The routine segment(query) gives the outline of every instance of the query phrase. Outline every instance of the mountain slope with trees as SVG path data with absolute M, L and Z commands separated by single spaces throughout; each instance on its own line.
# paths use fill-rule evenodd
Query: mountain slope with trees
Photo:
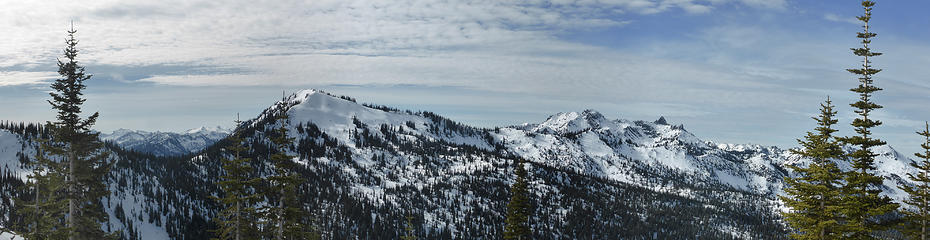
M 621 237 L 625 238 L 695 236 L 719 239 L 752 237 L 777 239 L 787 235 L 777 213 L 782 207 L 776 196 L 783 192 L 783 177 L 794 174 L 789 166 L 810 164 L 810 160 L 782 149 L 755 145 L 719 144 L 699 139 L 680 125 L 670 125 L 664 118 L 654 122 L 607 119 L 595 111 L 559 113 L 540 123 L 493 129 L 473 128 L 429 112 L 404 111 L 382 106 L 356 103 L 352 98 L 335 96 L 318 90 L 304 90 L 272 105 L 256 118 L 244 122 L 236 131 L 246 150 L 238 158 L 249 158 L 250 177 L 270 176 L 275 169 L 271 156 L 280 152 L 273 141 L 283 121 L 276 121 L 276 114 L 286 107 L 289 118 L 285 126 L 292 141 L 285 149 L 297 166 L 294 172 L 304 180 L 297 191 L 306 211 L 312 215 L 312 225 L 324 239 L 363 238 L 397 238 L 408 235 L 407 216 L 417 237 L 427 239 L 503 237 L 506 216 L 516 159 L 526 159 L 526 180 L 531 212 L 527 217 L 531 234 L 536 238 Z M 213 234 L 207 229 L 216 229 L 213 219 L 223 207 L 209 196 L 221 196 L 222 160 L 234 157 L 228 150 L 237 142 L 228 137 L 198 153 L 173 157 L 161 157 L 125 149 L 110 142 L 105 148 L 114 164 L 107 183 L 111 194 L 103 203 L 110 220 L 103 228 L 110 232 L 119 230 L 126 239 L 203 239 Z M 3 124 L 0 161 L 6 177 L 2 187 L 14 189 L 25 181 L 24 174 L 30 170 L 21 161 L 35 155 L 37 142 L 46 131 L 37 125 Z M 876 148 L 878 171 L 888 184 L 909 183 L 904 177 L 910 160 L 888 147 Z M 890 185 L 883 194 L 899 200 L 907 195 Z M 22 217 L 10 214 L 2 224 L 15 227 Z M 849 169 L 849 164 L 837 163 L 838 168 Z

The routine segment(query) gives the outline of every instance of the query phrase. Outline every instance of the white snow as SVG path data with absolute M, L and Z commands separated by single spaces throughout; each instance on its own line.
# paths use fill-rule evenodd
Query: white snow
M 0 240 L 20 240 L 25 239 L 21 237 L 12 233 L 3 232 L 5 233 L 0 233 Z
M 21 152 L 27 156 L 32 157 L 35 155 L 35 150 L 30 147 L 26 147 L 24 152 L 23 146 L 24 144 L 19 135 L 13 133 L 7 130 L 0 129 L 0 167 L 8 170 L 26 182 L 29 171 L 22 169 L 17 154 Z
M 356 128 L 353 122 L 353 117 L 366 124 L 372 133 L 379 133 L 382 124 L 398 129 L 431 139 L 440 139 L 453 143 L 469 145 L 486 149 L 492 148 L 484 140 L 477 136 L 465 136 L 457 134 L 435 134 L 427 131 L 427 126 L 438 124 L 425 117 L 401 112 L 388 112 L 367 107 L 357 103 L 333 96 L 321 91 L 311 89 L 299 91 L 285 101 L 295 105 L 288 110 L 290 125 L 295 126 L 300 123 L 312 123 L 316 125 L 323 131 L 349 146 L 356 146 L 351 139 L 351 130 Z M 408 122 L 413 123 L 415 128 L 407 127 Z
M 745 179 L 741 177 L 731 174 L 725 171 L 716 171 L 719 180 L 723 183 L 731 186 L 737 188 L 747 190 L 749 189 L 749 182 Z

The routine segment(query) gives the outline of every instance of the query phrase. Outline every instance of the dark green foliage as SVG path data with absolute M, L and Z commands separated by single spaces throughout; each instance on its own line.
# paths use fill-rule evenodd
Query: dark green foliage
M 870 32 L 869 23 L 872 16 L 871 11 L 875 3 L 871 1 L 861 1 L 865 14 L 857 18 L 863 22 L 864 31 L 858 33 L 857 37 L 861 39 L 862 47 L 852 49 L 854 54 L 863 58 L 860 68 L 847 70 L 858 76 L 859 85 L 851 90 L 859 95 L 859 100 L 851 105 L 859 117 L 853 120 L 852 125 L 858 135 L 841 138 L 842 142 L 858 147 L 854 152 L 848 155 L 853 171 L 848 172 L 845 179 L 847 183 L 844 189 L 845 205 L 842 212 L 848 219 L 844 227 L 847 232 L 849 239 L 872 239 L 874 233 L 889 229 L 892 225 L 892 221 L 887 221 L 885 216 L 895 211 L 899 206 L 889 198 L 880 195 L 883 179 L 875 174 L 874 158 L 878 155 L 871 151 L 872 147 L 884 145 L 885 141 L 872 137 L 871 129 L 881 125 L 881 121 L 870 119 L 871 111 L 883 107 L 871 101 L 873 93 L 882 89 L 873 85 L 873 75 L 882 71 L 872 67 L 870 58 L 882 54 L 874 51 L 868 46 L 877 34 Z
M 839 212 L 842 208 L 841 190 L 843 174 L 832 160 L 842 158 L 844 153 L 838 142 L 833 135 L 837 130 L 831 127 L 836 123 L 834 107 L 828 98 L 821 106 L 821 112 L 819 117 L 814 117 L 818 125 L 813 132 L 807 132 L 804 140 L 797 140 L 803 148 L 792 152 L 813 160 L 808 166 L 790 166 L 797 174 L 795 178 L 785 177 L 786 186 L 785 191 L 788 195 L 780 197 L 792 211 L 782 213 L 786 221 L 795 231 L 790 237 L 797 239 L 838 239 L 842 238 L 841 224 L 843 220 Z
M 915 153 L 915 156 L 919 157 L 921 161 L 910 164 L 918 170 L 918 174 L 914 175 L 909 173 L 908 177 L 917 184 L 913 186 L 901 186 L 900 188 L 909 194 L 909 198 L 904 201 L 913 208 L 903 212 L 906 220 L 902 222 L 903 228 L 903 232 L 909 235 L 911 239 L 919 239 L 923 240 L 930 239 L 930 123 L 925 123 L 925 129 L 917 133 L 925 138 L 921 146 L 925 151 L 922 153 Z
M 227 240 L 254 239 L 260 238 L 256 223 L 258 218 L 258 214 L 255 206 L 262 197 L 260 193 L 255 190 L 255 186 L 260 182 L 261 178 L 252 178 L 253 169 L 249 164 L 251 158 L 242 158 L 239 154 L 248 150 L 241 142 L 245 141 L 237 133 L 228 138 L 233 144 L 226 149 L 232 153 L 232 158 L 226 158 L 222 159 L 224 174 L 221 181 L 217 183 L 224 197 L 213 197 L 223 208 L 214 220 L 219 227 L 215 232 L 217 239 Z M 237 119 L 237 125 L 242 124 Z
M 67 238 L 67 232 L 61 226 L 60 222 L 64 217 L 66 203 L 64 198 L 56 194 L 63 191 L 63 187 L 65 182 L 63 174 L 47 174 L 45 171 L 58 173 L 63 172 L 63 169 L 47 169 L 60 167 L 62 164 L 57 164 L 46 157 L 43 150 L 48 149 L 48 140 L 44 139 L 39 139 L 40 146 L 39 149 L 34 157 L 35 161 L 27 162 L 26 166 L 32 168 L 32 173 L 27 177 L 31 180 L 25 184 L 25 190 L 29 195 L 17 200 L 17 205 L 22 206 L 16 209 L 16 213 L 23 217 L 26 228 L 22 236 L 31 239 L 46 239 Z
M 78 42 L 74 37 L 76 31 L 72 29 L 66 42 L 67 46 L 64 51 L 65 61 L 59 60 L 58 64 L 61 77 L 50 85 L 53 90 L 50 94 L 52 100 L 48 101 L 57 113 L 57 121 L 46 124 L 51 134 L 49 140 L 42 141 L 41 148 L 35 162 L 29 165 L 34 169 L 31 178 L 31 197 L 22 199 L 22 203 L 31 203 L 32 211 L 18 211 L 27 217 L 26 231 L 20 234 L 38 238 L 61 239 L 101 239 L 115 236 L 106 234 L 100 225 L 108 220 L 100 201 L 109 194 L 105 184 L 110 165 L 107 161 L 107 152 L 100 150 L 103 145 L 98 139 L 98 134 L 90 130 L 100 114 L 95 113 L 85 118 L 81 117 L 81 107 L 85 100 L 82 96 L 82 91 L 86 88 L 85 81 L 91 78 L 78 63 L 76 59 L 79 52 L 76 47 Z M 57 157 L 47 158 L 44 154 Z
M 406 215 L 406 220 L 404 226 L 405 235 L 400 238 L 403 240 L 417 240 L 416 233 L 412 220 L 413 220 L 413 216 L 408 215 L 407 217 Z
M 531 233 L 529 218 L 531 214 L 531 208 L 528 189 L 527 179 L 527 172 L 524 165 L 523 159 L 517 161 L 515 168 L 516 179 L 511 188 L 511 199 L 507 206 L 507 216 L 505 222 L 504 239 L 530 239 Z

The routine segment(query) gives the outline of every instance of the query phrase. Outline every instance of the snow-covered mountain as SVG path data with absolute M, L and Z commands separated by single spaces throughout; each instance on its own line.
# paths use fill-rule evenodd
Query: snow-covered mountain
M 115 143 L 124 148 L 142 152 L 149 153 L 159 156 L 170 156 L 187 154 L 196 152 L 202 150 L 227 136 L 231 130 L 218 126 L 214 128 L 202 127 L 191 129 L 181 133 L 167 132 L 150 132 L 138 130 L 119 129 L 109 133 L 104 133 L 100 135 L 101 139 Z
M 357 104 L 352 98 L 335 96 L 318 90 L 302 90 L 278 102 L 234 131 L 245 137 L 256 176 L 270 171 L 268 138 L 274 136 L 275 116 L 286 110 L 289 116 L 290 137 L 296 138 L 290 153 L 297 155 L 305 182 L 301 197 L 328 239 L 392 239 L 402 235 L 405 216 L 414 216 L 417 234 L 424 239 L 487 239 L 501 236 L 514 163 L 517 158 L 527 159 L 535 210 L 531 219 L 535 239 L 673 239 L 685 236 L 701 239 L 786 238 L 777 211 L 782 208 L 776 196 L 782 193 L 783 178 L 792 174 L 787 166 L 810 162 L 781 148 L 755 145 L 713 143 L 692 135 L 682 124 L 672 125 L 664 118 L 654 121 L 611 120 L 594 110 L 556 114 L 539 123 L 489 129 L 470 127 L 430 112 L 403 111 L 382 106 Z M 189 157 L 157 157 L 110 146 L 115 164 L 107 210 L 113 220 L 107 227 L 110 231 L 123 230 L 124 237 L 148 239 L 196 239 L 206 237 L 209 222 L 219 207 L 207 197 L 219 194 L 215 184 L 221 173 L 219 160 L 229 155 L 223 149 L 231 143 L 224 138 Z M 35 135 L 26 130 L 0 130 L 0 165 L 7 176 L 0 187 L 10 186 L 26 178 L 20 160 L 35 153 Z M 874 149 L 879 153 L 877 172 L 886 178 L 885 193 L 899 200 L 906 196 L 895 187 L 909 170 L 909 159 L 887 146 Z M 112 140 L 124 138 L 145 142 L 145 135 L 127 131 Z
M 496 130 L 495 138 L 504 144 L 506 149 L 522 157 L 544 165 L 565 169 L 570 169 L 616 181 L 634 184 L 658 191 L 676 192 L 687 195 L 687 191 L 676 187 L 674 181 L 664 181 L 664 179 L 685 179 L 689 182 L 704 185 L 720 185 L 765 196 L 774 201 L 777 195 L 783 195 L 783 179 L 792 174 L 791 165 L 805 165 L 811 162 L 786 149 L 770 146 L 739 144 L 725 144 L 702 140 L 687 131 L 683 125 L 670 125 L 664 117 L 653 122 L 622 120 L 609 120 L 593 109 L 580 112 L 559 113 L 538 124 L 528 124 Z M 899 201 L 908 196 L 895 186 L 911 183 L 903 176 L 916 170 L 909 166 L 912 160 L 887 145 L 875 148 L 877 173 L 885 178 L 885 194 Z M 847 171 L 851 168 L 846 162 L 837 161 L 840 168 Z

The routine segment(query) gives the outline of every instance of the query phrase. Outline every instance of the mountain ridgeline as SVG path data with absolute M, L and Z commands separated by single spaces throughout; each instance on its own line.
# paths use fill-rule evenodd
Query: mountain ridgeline
M 514 168 L 519 159 L 526 159 L 528 190 L 531 204 L 530 227 L 535 239 L 672 239 L 684 237 L 703 239 L 780 239 L 788 237 L 779 213 L 784 208 L 777 196 L 783 194 L 784 178 L 794 174 L 789 166 L 803 166 L 811 162 L 785 149 L 755 145 L 721 144 L 699 139 L 680 125 L 671 124 L 664 118 L 654 121 L 609 120 L 596 111 L 558 113 L 539 123 L 489 129 L 471 127 L 429 112 L 402 111 L 388 107 L 355 103 L 354 99 L 306 89 L 286 97 L 233 131 L 244 139 L 254 176 L 266 176 L 273 170 L 269 157 L 277 151 L 270 143 L 280 125 L 274 115 L 285 109 L 289 116 L 288 131 L 295 140 L 287 151 L 297 157 L 299 175 L 305 180 L 298 190 L 301 201 L 324 239 L 395 239 L 405 235 L 408 217 L 413 233 L 422 239 L 497 239 L 503 235 L 510 185 L 515 181 Z M 103 203 L 110 220 L 103 230 L 117 232 L 125 239 L 207 239 L 215 227 L 212 221 L 221 207 L 209 197 L 221 194 L 215 183 L 222 177 L 221 159 L 231 157 L 227 150 L 233 143 L 227 137 L 195 153 L 178 156 L 133 150 L 131 146 L 108 142 L 105 148 L 114 164 L 108 178 L 109 195 Z M 10 199 L 23 193 L 20 188 L 29 170 L 22 164 L 36 153 L 37 139 L 47 137 L 45 130 L 35 125 L 3 124 L 0 134 L 0 160 L 4 213 L 13 206 Z M 914 170 L 907 166 L 912 161 L 888 146 L 875 148 L 877 173 L 886 180 L 883 194 L 901 202 L 907 195 L 894 186 L 912 184 L 902 176 Z M 19 215 L 5 214 L 1 225 L 13 228 L 23 223 Z M 849 169 L 849 164 L 840 162 L 837 167 Z
M 167 132 L 151 132 L 135 130 L 119 129 L 110 133 L 101 134 L 100 138 L 105 141 L 110 141 L 124 148 L 146 153 L 150 153 L 157 156 L 172 156 L 189 154 L 198 152 L 220 140 L 228 136 L 230 130 L 219 127 L 213 128 L 202 127 L 191 129 L 181 133 Z

